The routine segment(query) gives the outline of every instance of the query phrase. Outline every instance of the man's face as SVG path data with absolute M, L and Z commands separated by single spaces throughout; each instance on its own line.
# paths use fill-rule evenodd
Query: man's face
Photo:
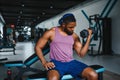
M 76 27 L 76 22 L 70 22 L 66 24 L 65 23 L 64 32 L 65 32 L 69 35 L 72 35 L 74 31 L 75 25 Z

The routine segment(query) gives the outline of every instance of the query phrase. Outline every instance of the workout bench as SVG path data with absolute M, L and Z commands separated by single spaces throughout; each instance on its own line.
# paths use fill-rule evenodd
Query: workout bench
M 47 76 L 46 71 L 42 73 L 39 73 L 31 75 L 28 76 L 27 80 L 48 80 L 46 78 Z M 97 65 L 91 65 L 90 67 L 94 69 L 98 74 L 98 80 L 103 80 L 103 74 L 104 70 L 105 70 L 103 66 Z M 75 79 L 69 74 L 67 74 L 63 76 L 61 80 L 68 80 Z
M 7 78 L 4 80 L 22 80 L 22 77 L 25 72 L 35 72 L 40 73 L 41 72 L 42 74 L 42 70 L 37 69 L 30 67 L 31 65 L 35 63 L 35 62 L 39 60 L 39 59 L 35 53 L 34 54 L 29 57 L 29 58 L 24 61 L 24 62 L 20 60 L 21 61 L 11 61 L 3 63 L 3 66 L 8 68 L 7 71 Z M 11 77 L 12 73 L 11 69 L 9 69 L 13 67 L 16 67 L 18 70 L 18 74 L 13 78 Z M 45 55 L 49 52 L 49 48 L 47 48 L 43 50 L 43 55 Z
M 35 62 L 39 60 L 38 56 L 35 54 L 34 54 L 32 55 L 27 59 L 23 62 L 24 61 L 12 61 L 4 63 L 3 65 L 8 68 L 7 73 L 8 77 L 7 75 L 7 79 L 12 80 L 11 76 L 12 75 L 11 71 L 12 72 L 10 68 L 13 67 L 19 68 L 18 69 L 19 71 L 15 78 L 13 80 L 22 80 L 22 77 L 25 72 L 31 72 L 29 71 L 34 72 L 38 73 L 37 74 L 29 75 L 27 78 L 27 80 L 47 80 L 46 77 L 46 73 L 48 72 L 44 71 L 30 67 L 31 65 L 35 63 Z M 93 66 L 89 66 L 91 67 L 97 72 L 99 76 L 99 80 L 103 80 L 103 74 L 104 70 L 105 70 L 103 66 L 97 65 L 91 65 Z M 72 76 L 68 74 L 69 75 L 64 75 L 62 78 L 62 80 L 68 80 L 74 78 Z M 46 55 L 49 51 L 50 50 L 49 47 L 45 48 L 43 51 L 43 55 Z
M 42 73 L 32 74 L 34 75 L 29 75 L 27 78 L 27 80 L 47 80 L 46 76 L 47 78 L 47 74 L 46 73 L 48 72 L 44 71 L 40 72 Z M 98 74 L 98 80 L 103 80 L 103 73 L 105 70 L 105 68 L 103 66 L 99 65 L 90 65 L 90 67 L 94 69 Z M 67 74 L 63 76 L 62 79 L 63 80 L 70 80 L 74 78 L 69 74 Z

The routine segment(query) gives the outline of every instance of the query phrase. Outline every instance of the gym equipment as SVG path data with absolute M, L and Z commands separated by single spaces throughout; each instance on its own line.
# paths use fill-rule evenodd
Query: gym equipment
M 103 32 L 102 36 L 103 34 L 102 39 L 102 50 L 101 54 L 103 54 L 112 55 L 112 43 L 111 45 L 112 41 L 112 35 L 111 37 L 112 33 L 112 29 L 111 25 L 112 27 L 112 22 L 111 18 L 104 18 L 103 21 L 103 25 L 102 32 Z
M 8 58 L 0 58 L 0 61 L 4 61 L 9 59 Z
M 99 38 L 98 51 L 96 55 L 109 54 L 113 53 L 112 52 L 111 47 L 111 18 L 106 18 L 108 17 L 103 18 L 98 14 L 94 14 L 96 15 L 91 15 L 89 18 L 90 22 L 94 22 L 95 24 L 94 28 L 95 28 L 97 32 L 96 31 L 96 35 L 95 33 L 93 37 L 94 40 L 98 40 Z M 90 24 L 90 28 L 92 25 L 93 24 Z M 101 52 L 99 51 L 102 50 Z M 94 54 L 93 56 L 95 56 Z
M 13 43 L 13 42 L 9 40 L 5 41 L 2 37 L 0 40 L 0 52 L 13 52 L 14 56 L 15 54 L 15 43 Z M 9 50 L 8 51 L 8 49 L 9 49 Z M 12 50 L 11 51 L 11 49 L 12 49 Z
M 37 69 L 30 67 L 31 65 L 35 63 L 35 62 L 39 60 L 39 59 L 36 54 L 31 55 L 28 59 L 27 59 L 23 62 L 22 60 L 18 61 L 11 61 L 3 63 L 2 63 L 4 67 L 7 67 L 8 68 L 7 72 L 7 76 L 8 75 L 6 79 L 11 80 L 12 80 L 12 77 L 11 78 L 12 73 L 11 69 L 12 67 L 16 67 L 18 69 L 18 73 L 13 79 L 14 80 L 23 80 L 21 79 L 23 74 L 26 72 L 35 72 L 40 73 L 41 72 L 42 74 L 42 70 Z M 44 47 L 47 49 L 43 49 L 43 54 L 45 55 L 49 52 L 49 48 Z
M 91 49 L 91 53 L 87 55 L 90 55 L 95 56 L 93 53 L 94 48 L 93 50 L 94 46 L 96 46 L 96 44 L 90 44 Z
M 0 45 L 0 52 L 13 52 L 14 56 L 15 54 L 15 40 L 16 42 L 15 37 L 15 30 L 14 29 L 9 26 L 11 25 L 5 25 L 3 28 L 3 37 L 1 41 L 0 39 L 0 43 L 3 43 L 1 44 Z M 9 49 L 9 50 L 8 51 L 8 49 Z M 11 51 L 11 49 L 12 49 L 12 50 Z
M 28 76 L 27 80 L 47 80 L 46 76 L 47 77 L 46 71 L 42 72 L 44 73 L 39 73 L 31 75 Z M 91 65 L 90 67 L 94 69 L 98 74 L 98 80 L 103 80 L 103 73 L 105 70 L 106 69 L 102 66 L 98 65 Z M 63 76 L 61 80 L 66 80 L 75 79 L 69 74 L 67 74 Z
M 103 29 L 103 33 L 106 35 L 109 35 L 109 37 L 106 36 L 103 36 L 104 38 L 103 38 L 104 40 L 103 40 L 103 44 L 102 43 L 103 47 L 102 47 L 102 53 L 100 54 L 100 47 L 101 47 L 101 43 L 102 41 L 99 42 L 98 53 L 96 55 L 101 55 L 101 54 L 112 54 L 112 50 L 111 50 L 111 43 L 110 43 L 111 42 L 111 39 L 110 39 L 111 38 L 109 33 L 110 33 L 110 29 L 111 29 L 111 22 L 110 19 L 107 19 L 107 21 L 105 22 L 106 25 L 106 22 L 108 22 L 106 28 L 105 27 L 102 27 L 102 28 L 105 28 Z M 100 17 L 102 17 L 103 19 L 108 17 L 113 8 L 115 6 L 118 0 L 114 0 L 113 2 L 112 0 L 108 0 L 107 4 L 105 5 L 104 9 L 102 10 L 102 13 L 100 14 Z M 86 18 L 88 21 L 90 25 L 92 22 L 91 22 L 91 19 L 90 19 L 91 17 L 95 17 L 95 15 L 93 15 L 89 17 L 87 15 L 84 10 L 81 10 L 82 13 L 83 13 L 83 14 Z M 98 23 L 100 21 L 100 18 L 99 17 L 97 17 L 99 20 L 98 20 Z M 105 33 L 104 33 L 104 29 L 108 29 L 106 33 L 106 30 L 105 30 Z M 95 18 L 92 18 L 92 20 L 95 20 Z M 93 27 L 96 27 L 97 21 L 96 24 Z M 106 43 L 108 41 L 108 43 Z M 105 42 L 106 44 L 104 44 Z M 101 24 L 98 24 L 101 25 Z M 105 48 L 108 47 L 108 48 Z M 108 26 L 108 25 L 110 25 Z M 95 37 L 94 38 L 95 39 Z M 100 39 L 100 40 L 102 40 Z M 106 40 L 108 40 L 106 41 Z M 106 46 L 106 45 L 108 45 Z M 102 21 L 101 21 L 102 22 Z M 109 22 L 108 21 L 109 21 Z M 104 23 L 103 23 L 104 24 Z M 97 38 L 98 38 L 98 37 Z M 109 39 L 108 38 L 109 38 Z M 93 56 L 94 56 L 94 55 Z
M 111 19 L 106 17 L 104 18 L 102 18 L 99 14 L 95 14 L 90 16 L 89 17 L 89 25 L 93 32 L 93 35 L 90 42 L 94 40 L 94 41 L 98 41 L 98 47 L 97 54 L 93 54 L 92 51 L 93 51 L 93 47 L 97 45 L 96 44 L 92 44 L 90 45 L 91 47 L 91 54 L 89 55 L 94 56 L 105 54 L 111 54 L 112 53 L 111 46 Z M 80 32 L 80 36 L 82 37 L 83 43 L 84 45 L 86 41 L 85 40 L 88 35 L 88 31 L 84 29 L 84 30 Z M 94 23 L 96 24 L 93 24 Z M 103 51 L 100 51 L 101 50 Z
M 85 29 L 80 32 L 80 36 L 83 38 L 85 38 L 89 35 L 88 30 Z M 92 34 L 95 34 L 96 32 L 94 27 L 92 27 L 88 28 L 92 30 Z
M 11 78 L 12 72 L 10 68 L 12 67 L 16 67 L 19 71 L 17 75 L 15 76 L 13 80 L 22 80 L 22 77 L 25 72 L 33 72 L 38 73 L 33 75 L 28 76 L 27 80 L 46 80 L 46 71 L 40 70 L 41 69 L 37 69 L 30 67 L 30 66 L 35 63 L 35 62 L 39 60 L 38 56 L 35 54 L 32 55 L 27 59 L 23 62 L 24 61 L 12 61 L 3 63 L 4 66 L 8 68 L 7 72 L 7 76 L 8 75 L 6 79 L 11 80 L 12 80 L 12 76 Z M 102 77 L 104 70 L 105 70 L 103 66 L 97 65 L 92 65 L 91 67 L 96 70 L 96 71 L 98 74 L 100 79 L 98 80 L 102 80 L 104 78 Z M 46 55 L 49 51 L 50 50 L 48 45 L 47 48 L 46 46 L 44 50 L 43 48 L 43 55 Z M 63 80 L 74 78 L 70 75 L 68 74 L 66 75 L 64 75 L 62 79 Z M 34 76 L 38 75 L 40 76 L 37 76 L 37 78 Z
M 9 44 L 8 42 L 8 45 L 4 45 L 0 46 L 0 52 L 13 52 L 14 55 L 16 55 L 15 52 L 15 44 Z M 8 49 L 12 49 L 13 50 L 8 50 Z M 6 41 L 6 43 L 7 43 L 7 42 Z
M 47 80 L 46 76 L 47 78 L 47 72 L 46 71 L 42 71 L 42 72 L 36 74 L 30 75 L 27 77 L 27 80 Z M 91 65 L 90 67 L 94 69 L 98 74 L 98 80 L 103 80 L 103 73 L 105 70 L 105 68 L 103 66 L 99 65 Z M 73 79 L 73 77 L 69 74 L 67 74 L 63 76 L 61 80 L 66 80 Z

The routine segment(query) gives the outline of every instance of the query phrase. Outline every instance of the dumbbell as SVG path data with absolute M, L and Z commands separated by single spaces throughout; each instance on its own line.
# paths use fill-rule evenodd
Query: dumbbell
M 88 30 L 85 29 L 80 32 L 80 36 L 83 38 L 86 38 L 89 34 Z M 92 34 L 95 34 L 96 32 L 94 27 L 91 27 L 88 29 L 92 30 Z

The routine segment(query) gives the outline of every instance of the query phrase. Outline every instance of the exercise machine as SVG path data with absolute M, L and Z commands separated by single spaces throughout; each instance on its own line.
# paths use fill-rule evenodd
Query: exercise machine
M 32 55 L 23 62 L 22 60 L 18 61 L 9 61 L 2 64 L 4 65 L 2 66 L 7 67 L 7 78 L 4 79 L 7 80 L 22 80 L 22 77 L 25 72 L 31 72 L 42 73 L 42 70 L 36 69 L 37 68 L 32 68 L 31 65 L 35 63 L 35 62 L 39 60 L 39 59 L 35 53 Z M 18 70 L 18 74 L 16 74 L 16 75 L 13 79 L 12 76 L 12 70 L 11 69 L 12 67 L 16 67 Z M 45 48 L 47 49 L 43 49 L 43 54 L 45 55 L 49 52 L 49 48 Z
M 0 46 L 0 52 L 13 52 L 14 55 L 16 55 L 15 52 L 15 44 L 11 44 L 7 43 L 9 44 Z
M 0 61 L 4 61 L 9 59 L 8 58 L 0 58 Z
M 18 68 L 19 72 L 18 73 L 14 78 L 13 80 L 22 80 L 22 77 L 25 72 L 31 72 L 31 71 L 36 73 L 37 74 L 29 75 L 27 78 L 27 80 L 47 80 L 46 77 L 46 72 L 47 74 L 46 70 L 44 71 L 39 69 L 33 68 L 30 66 L 40 59 L 38 57 L 36 54 L 31 55 L 28 59 L 27 58 L 24 62 L 22 61 L 12 61 L 4 63 L 3 65 L 8 68 L 7 72 L 7 76 L 8 75 L 6 79 L 11 80 L 12 80 L 11 74 L 12 75 L 11 67 L 15 67 Z M 99 76 L 99 80 L 103 80 L 103 74 L 104 70 L 105 70 L 103 66 L 97 65 L 92 65 L 89 67 L 91 67 L 97 72 Z M 68 74 L 65 75 L 62 77 L 62 80 L 66 80 L 74 78 L 70 75 Z M 49 52 L 50 48 L 49 47 L 45 47 L 47 48 L 43 49 L 43 54 L 44 56 Z
M 46 76 L 47 77 L 46 71 L 44 71 L 44 72 L 31 75 L 28 76 L 27 80 L 47 80 Z M 102 66 L 98 65 L 91 65 L 90 67 L 94 69 L 98 74 L 98 80 L 103 80 L 103 73 L 105 70 L 106 69 Z M 70 80 L 75 78 L 73 77 L 69 74 L 67 74 L 63 76 L 61 80 Z

